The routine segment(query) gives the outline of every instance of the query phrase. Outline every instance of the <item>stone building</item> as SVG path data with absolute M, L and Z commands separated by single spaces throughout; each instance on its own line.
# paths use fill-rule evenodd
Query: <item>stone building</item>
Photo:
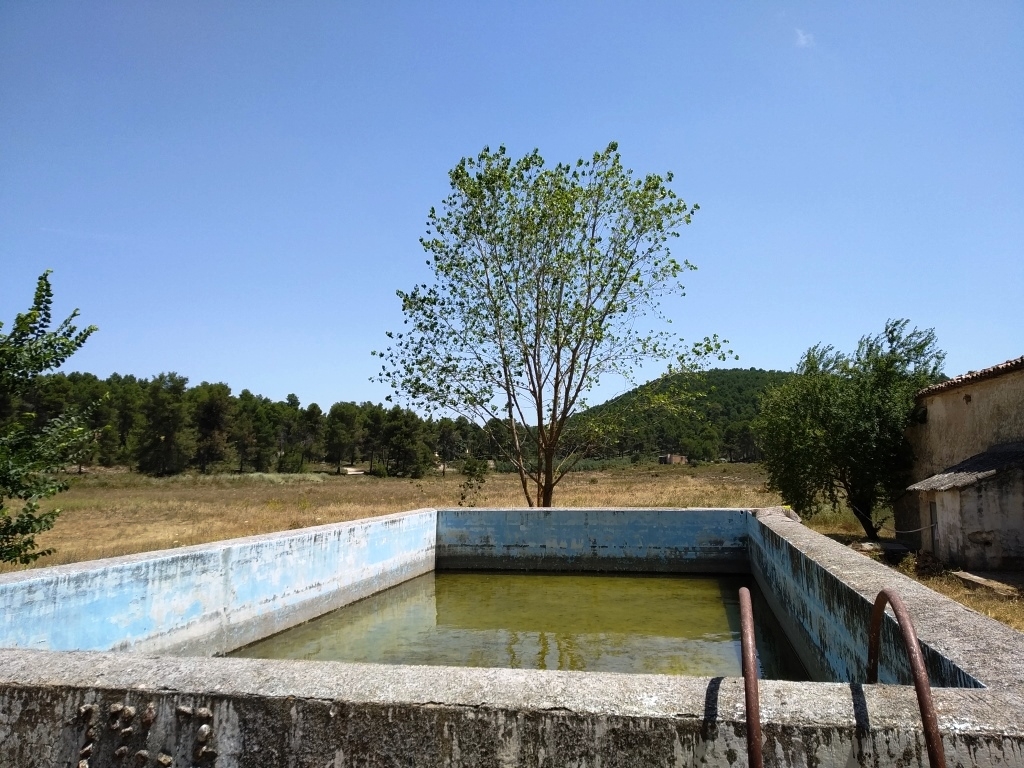
M 911 486 L 896 510 L 896 525 L 901 539 L 914 548 L 930 551 L 943 562 L 974 569 L 1024 569 L 1024 356 L 980 371 L 972 372 L 926 388 L 916 395 L 921 419 L 906 433 L 916 456 Z

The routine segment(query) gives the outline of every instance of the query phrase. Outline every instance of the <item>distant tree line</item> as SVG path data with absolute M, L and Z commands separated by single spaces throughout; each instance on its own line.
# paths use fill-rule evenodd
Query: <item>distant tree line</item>
M 187 472 L 301 472 L 327 465 L 339 473 L 345 465 L 365 464 L 374 475 L 418 477 L 435 468 L 442 470 L 471 458 L 478 461 L 495 460 L 501 469 L 509 431 L 495 420 L 481 425 L 464 418 L 424 418 L 409 409 L 369 402 L 336 402 L 325 411 L 316 403 L 303 405 L 294 393 L 279 402 L 244 389 L 236 395 L 226 383 L 188 384 L 188 378 L 171 372 L 148 378 L 117 374 L 101 379 L 91 373 L 41 374 L 7 407 L 6 419 L 45 425 L 55 418 L 73 413 L 80 414 L 93 439 L 84 441 L 74 457 L 78 466 L 124 466 L 156 477 Z M 707 371 L 685 408 L 666 411 L 652 405 L 644 393 L 665 383 L 644 385 L 614 401 L 623 414 L 616 428 L 588 441 L 584 454 L 591 459 L 630 456 L 648 458 L 660 452 L 682 453 L 696 459 L 750 461 L 758 458 L 749 425 L 757 410 L 757 398 L 764 389 L 789 375 L 778 372 L 736 369 Z
M 495 450 L 483 428 L 463 418 L 424 419 L 411 410 L 372 403 L 336 402 L 325 412 L 316 402 L 303 406 L 294 394 L 279 402 L 244 389 L 236 396 L 227 384 L 205 382 L 189 387 L 187 377 L 167 372 L 148 379 L 116 373 L 103 380 L 90 373 L 39 375 L 8 409 L 7 418 L 44 424 L 66 413 L 81 413 L 93 439 L 85 442 L 74 457 L 79 466 L 126 466 L 143 473 L 160 476 L 188 472 L 300 472 L 327 464 L 340 473 L 343 466 L 364 462 L 374 474 L 415 477 L 432 467 L 474 457 L 480 459 L 494 458 Z

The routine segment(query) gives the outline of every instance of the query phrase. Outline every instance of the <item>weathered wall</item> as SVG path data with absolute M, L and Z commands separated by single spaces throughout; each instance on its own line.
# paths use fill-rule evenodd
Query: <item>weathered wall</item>
M 159 552 L 0 575 L 0 647 L 54 650 L 130 650 L 151 653 L 218 653 L 233 649 L 433 569 L 437 514 L 433 509 Z
M 949 537 L 949 546 L 944 560 L 966 568 L 981 569 L 1024 569 L 1024 469 L 1009 469 L 961 490 L 936 494 L 940 497 L 953 496 L 959 503 L 954 517 L 939 520 L 950 521 L 956 532 L 945 532 L 949 526 L 939 526 Z
M 1024 440 L 1024 370 L 1007 372 L 997 377 L 963 384 L 954 388 L 923 397 L 920 404 L 928 409 L 925 423 L 915 425 L 906 433 L 916 455 L 912 482 L 917 482 L 1001 443 Z
M 747 764 L 742 680 L 519 670 L 412 667 L 232 659 L 186 659 L 103 653 L 52 654 L 27 651 L 0 651 L 0 764 L 25 768 L 84 765 L 89 768 L 212 765 L 218 768 L 443 766 L 447 768 L 676 767 L 736 768 Z M 912 687 L 761 682 L 765 766 L 836 768 L 859 765 L 924 768 L 928 763 Z M 1006 768 L 1024 765 L 1024 728 L 1019 717 L 1024 701 L 1006 692 L 935 690 L 936 707 L 948 764 Z
M 870 614 L 875 597 L 884 588 L 894 588 L 904 601 L 914 623 L 932 685 L 1018 689 L 1024 684 L 1024 636 L 993 620 L 969 610 L 889 568 L 859 554 L 778 514 L 765 510 L 750 518 L 749 552 L 752 573 L 809 672 L 818 680 L 865 680 Z M 883 625 L 880 682 L 910 683 L 909 669 L 895 620 L 889 617 Z
M 746 511 L 735 509 L 451 509 L 438 511 L 437 568 L 637 571 L 664 572 L 718 572 L 741 573 L 748 571 L 746 552 Z

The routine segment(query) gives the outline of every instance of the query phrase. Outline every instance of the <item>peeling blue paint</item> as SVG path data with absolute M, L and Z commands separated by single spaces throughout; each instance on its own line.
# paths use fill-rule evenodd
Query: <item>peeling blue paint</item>
M 746 573 L 746 511 L 733 509 L 450 509 L 438 511 L 437 558 L 438 568 L 597 570 L 680 572 L 721 572 Z

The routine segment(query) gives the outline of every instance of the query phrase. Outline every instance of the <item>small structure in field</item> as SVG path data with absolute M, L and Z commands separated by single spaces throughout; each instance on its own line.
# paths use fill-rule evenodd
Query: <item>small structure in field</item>
M 659 455 L 659 464 L 687 464 L 688 460 L 687 456 L 676 454 L 668 453 L 666 454 Z
M 907 431 L 915 457 L 913 482 L 896 512 L 896 527 L 908 545 L 929 551 L 944 562 L 975 569 L 1024 569 L 1024 356 L 980 371 L 972 372 L 926 388 L 916 395 L 922 419 Z

